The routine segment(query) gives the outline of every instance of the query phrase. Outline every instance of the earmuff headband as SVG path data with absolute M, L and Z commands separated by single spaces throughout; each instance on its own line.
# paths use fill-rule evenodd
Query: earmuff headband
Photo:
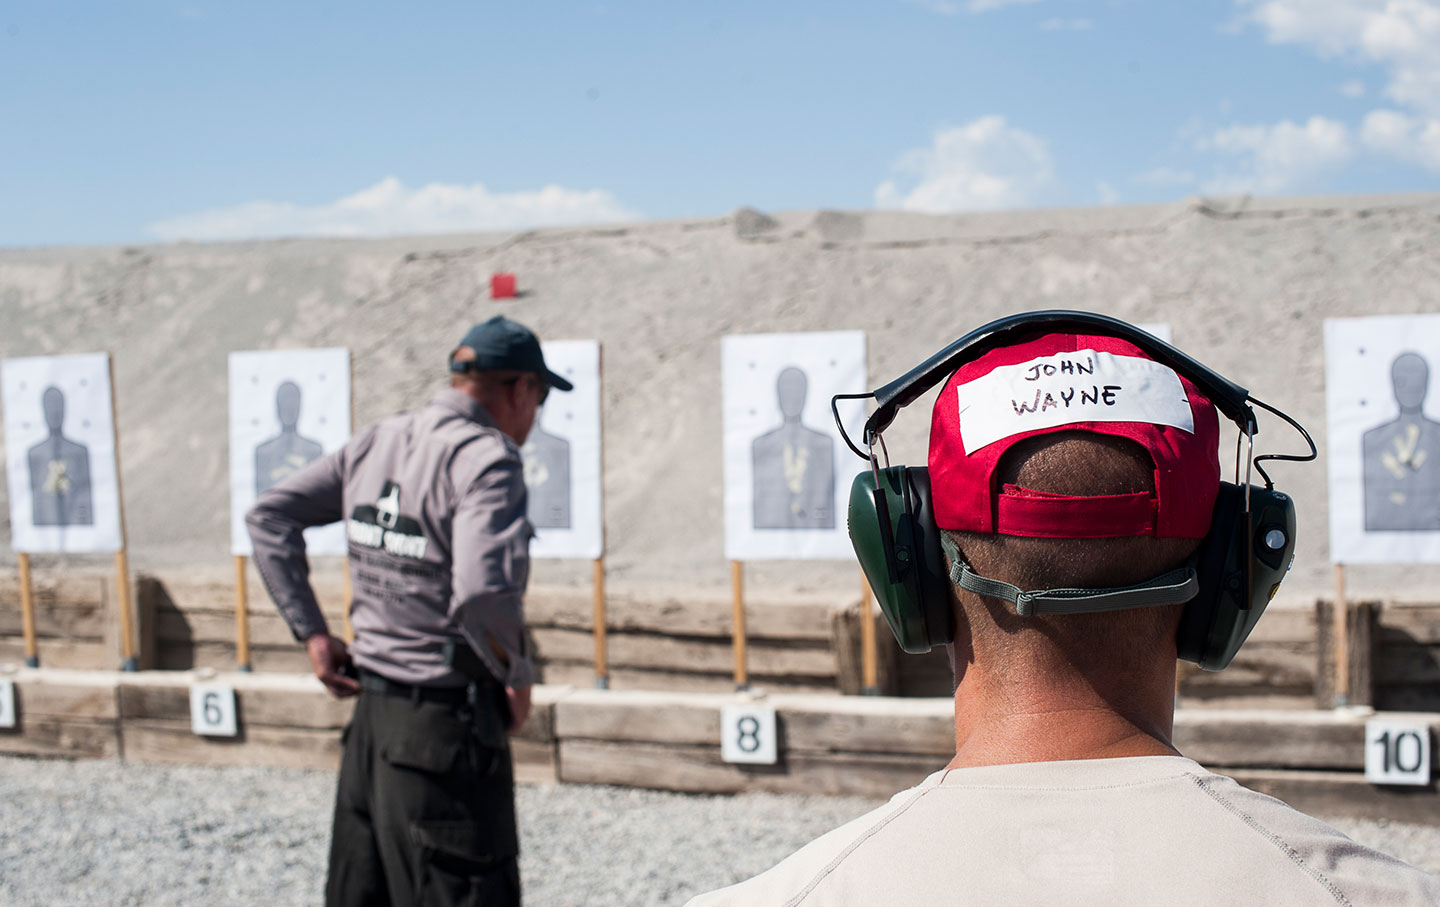
M 950 376 L 962 362 L 973 360 L 992 348 L 1011 344 L 1017 334 L 1054 332 L 1063 333 L 1097 333 L 1127 340 L 1191 380 L 1212 403 L 1242 430 L 1256 431 L 1256 418 L 1248 403 L 1250 397 L 1247 389 L 1225 378 L 1164 341 L 1123 321 L 1108 316 L 1078 311 L 1049 310 L 1010 316 L 989 323 L 961 337 L 897 379 L 872 392 L 878 406 L 864 424 L 867 437 L 883 432 L 893 421 L 901 409 Z

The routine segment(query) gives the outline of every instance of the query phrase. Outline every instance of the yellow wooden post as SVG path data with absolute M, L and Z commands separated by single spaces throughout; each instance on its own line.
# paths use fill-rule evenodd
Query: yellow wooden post
M 26 667 L 39 667 L 34 607 L 32 580 L 31 576 L 29 554 L 20 551 L 17 555 L 19 574 L 21 614 Z
M 134 641 L 134 634 L 127 552 L 127 542 L 118 423 L 117 395 L 113 357 L 106 355 L 109 368 L 116 475 L 116 489 L 120 536 L 120 548 L 115 557 L 120 622 L 123 671 L 132 672 L 138 670 Z
M 138 671 L 138 662 L 135 651 L 133 621 L 127 554 L 123 547 L 116 554 L 115 558 L 120 619 L 122 658 L 122 670 L 129 672 Z
M 1344 565 L 1336 563 L 1335 568 L 1335 606 L 1333 610 L 1335 658 L 1334 706 L 1339 707 L 1348 705 L 1350 693 L 1349 637 L 1348 618 L 1349 607 L 1346 598 Z
M 245 555 L 236 555 L 234 559 L 235 563 L 236 627 L 236 650 L 238 669 L 243 672 L 252 671 L 248 625 L 248 590 L 246 569 L 247 559 Z
M 596 689 L 608 689 L 607 636 L 607 622 L 605 588 L 605 574 L 603 558 L 596 558 L 593 563 L 594 613 L 595 683 Z
M 748 686 L 746 621 L 743 587 L 743 567 L 741 561 L 733 560 L 731 564 L 733 607 L 733 617 L 734 679 L 737 690 L 746 690 Z
M 871 601 L 871 590 L 866 577 L 862 570 L 860 574 L 861 582 L 860 619 L 862 658 L 862 695 L 879 695 L 878 674 L 878 662 L 876 632 L 874 617 Z

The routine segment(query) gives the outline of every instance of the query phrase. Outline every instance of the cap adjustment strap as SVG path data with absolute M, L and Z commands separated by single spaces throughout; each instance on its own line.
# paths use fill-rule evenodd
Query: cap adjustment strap
M 942 546 L 953 562 L 948 578 L 957 586 L 980 595 L 1015 603 L 1017 615 L 1024 617 L 1047 614 L 1095 613 L 1183 603 L 1195 597 L 1199 591 L 1198 575 L 1193 566 L 1182 567 L 1145 582 L 1125 587 L 1098 588 L 1065 588 L 1025 591 L 1012 584 L 975 574 L 964 561 L 955 543 L 942 533 Z

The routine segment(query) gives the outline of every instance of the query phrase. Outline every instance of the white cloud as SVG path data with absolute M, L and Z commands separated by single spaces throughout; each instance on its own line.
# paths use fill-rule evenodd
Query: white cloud
M 1193 172 L 1186 170 L 1179 170 L 1166 166 L 1161 166 L 1134 176 L 1133 180 L 1139 183 L 1157 186 L 1178 186 L 1189 185 L 1195 181 L 1195 176 Z
M 1097 194 L 1100 204 L 1105 205 L 1113 205 L 1118 204 L 1121 200 L 1121 196 L 1117 189 L 1107 181 L 1098 181 L 1096 188 Z
M 1440 117 L 1440 4 L 1431 0 L 1240 0 L 1241 5 L 1249 8 L 1247 17 L 1265 29 L 1270 42 L 1308 45 L 1325 57 L 1348 57 L 1358 61 L 1379 64 L 1386 68 L 1390 80 L 1384 93 L 1394 101 Z
M 1234 125 L 1219 130 L 1197 142 L 1198 149 L 1232 156 L 1241 160 L 1237 169 L 1221 172 L 1205 186 L 1206 191 L 1222 193 L 1280 193 L 1300 187 L 1323 172 L 1344 166 L 1353 155 L 1349 131 L 1343 123 L 1316 116 L 1302 125 L 1286 120 L 1273 125 Z
M 1367 115 L 1360 128 L 1361 142 L 1370 152 L 1440 171 L 1436 145 L 1440 130 L 1440 0 L 1237 0 L 1247 10 L 1246 17 L 1260 26 L 1272 42 L 1309 46 L 1323 57 L 1338 57 L 1382 66 L 1388 74 L 1383 94 L 1406 111 L 1376 110 Z M 1365 85 L 1357 80 L 1345 84 L 1340 91 L 1347 97 L 1362 97 Z
M 1410 116 L 1393 110 L 1376 110 L 1366 116 L 1361 126 L 1361 141 L 1370 150 L 1421 165 L 1433 171 L 1440 171 L 1440 120 Z
M 1091 20 L 1082 18 L 1076 19 L 1049 18 L 1042 21 L 1039 25 L 1041 30 L 1055 31 L 1068 30 L 1075 31 L 1088 30 L 1092 28 L 1093 24 Z
M 997 209 L 1025 205 L 1051 179 L 1054 168 L 1044 142 L 1024 130 L 1010 126 L 1002 116 L 985 116 L 966 125 L 937 131 L 930 146 L 907 151 L 892 166 L 892 177 L 878 185 L 874 194 L 877 207 L 936 213 L 952 211 Z
M 523 228 L 551 224 L 572 224 L 636 219 L 641 215 L 621 205 L 609 192 L 598 190 L 575 190 L 553 185 L 533 191 L 494 194 L 478 183 L 468 185 L 433 183 L 412 190 L 393 177 L 386 177 L 376 184 L 330 203 L 310 206 L 264 200 L 173 217 L 148 225 L 147 232 L 163 240 L 210 240 L 300 236 L 372 236 Z

